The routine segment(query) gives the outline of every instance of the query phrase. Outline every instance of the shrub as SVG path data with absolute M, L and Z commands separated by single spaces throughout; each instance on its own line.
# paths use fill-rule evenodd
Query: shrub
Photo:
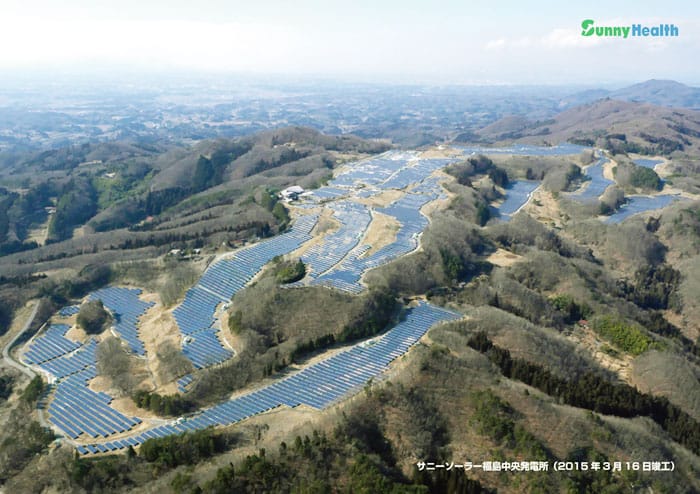
M 647 336 L 641 328 L 635 325 L 629 324 L 622 320 L 612 316 L 607 315 L 596 317 L 592 322 L 591 326 L 598 334 L 622 350 L 635 356 L 644 353 L 655 341 Z
M 278 283 L 283 284 L 292 283 L 301 280 L 306 274 L 306 267 L 303 261 L 299 260 L 295 262 L 290 261 L 278 263 L 275 276 Z
M 87 334 L 99 334 L 108 326 L 111 321 L 111 316 L 104 307 L 101 300 L 94 300 L 86 303 L 81 306 L 80 311 L 77 317 L 77 324 L 84 329 Z
M 635 187 L 654 190 L 660 190 L 662 187 L 662 183 L 659 177 L 654 170 L 644 167 L 635 167 L 630 176 L 630 184 Z
M 27 386 L 23 392 L 21 397 L 24 402 L 31 404 L 35 403 L 38 400 L 42 393 L 44 389 L 44 382 L 40 376 L 35 376 L 30 382 Z

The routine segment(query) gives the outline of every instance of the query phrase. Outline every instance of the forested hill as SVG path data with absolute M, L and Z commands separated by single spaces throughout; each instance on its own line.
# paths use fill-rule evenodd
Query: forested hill
M 203 141 L 191 147 L 171 148 L 123 143 L 88 144 L 7 159 L 0 171 L 0 276 L 13 284 L 0 284 L 0 304 L 5 312 L 38 295 L 36 284 L 29 283 L 37 273 L 59 270 L 74 284 L 81 284 L 80 272 L 88 266 L 99 266 L 125 260 L 142 260 L 157 257 L 173 248 L 183 249 L 237 244 L 252 238 L 273 235 L 289 223 L 286 209 L 277 204 L 276 190 L 295 184 L 308 188 L 317 187 L 330 177 L 337 164 L 387 150 L 387 143 L 348 136 L 327 136 L 309 128 L 294 127 L 268 131 L 242 138 Z M 88 268 L 87 280 L 96 273 Z
M 529 143 L 557 143 L 567 141 L 589 146 L 601 147 L 616 152 L 629 152 L 654 155 L 690 156 L 697 152 L 700 141 L 700 112 L 696 110 L 674 109 L 643 103 L 623 101 L 607 98 L 590 103 L 574 107 L 560 113 L 550 120 L 534 122 L 521 118 L 504 118 L 478 131 L 479 137 L 487 141 L 518 140 Z
M 7 254 L 73 238 L 78 234 L 109 231 L 133 226 L 147 218 L 156 223 L 166 210 L 182 205 L 169 219 L 187 216 L 194 209 L 201 211 L 220 204 L 231 204 L 251 193 L 262 183 L 273 188 L 297 183 L 310 188 L 323 181 L 346 152 L 354 155 L 376 153 L 388 149 L 386 144 L 350 136 L 327 136 L 308 128 L 294 127 L 265 132 L 242 138 L 204 141 L 192 147 L 171 148 L 123 143 L 89 144 L 6 159 L 0 175 L 0 254 Z M 44 239 L 32 235 L 32 230 L 43 226 L 47 228 Z

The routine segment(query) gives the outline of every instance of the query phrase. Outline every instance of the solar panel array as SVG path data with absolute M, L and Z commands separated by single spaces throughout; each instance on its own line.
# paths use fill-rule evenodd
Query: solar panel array
M 366 205 L 345 201 L 330 204 L 334 212 L 333 216 L 341 225 L 338 230 L 326 236 L 322 242 L 311 247 L 301 258 L 310 271 L 309 276 L 314 278 L 323 273 L 335 265 L 347 255 L 359 242 L 371 221 L 371 215 Z
M 341 263 L 331 270 L 315 279 L 312 284 L 329 287 L 353 293 L 360 293 L 363 289 L 360 280 L 363 274 L 368 270 L 387 263 L 396 258 L 411 252 L 417 248 L 419 236 L 428 223 L 427 218 L 420 213 L 420 208 L 428 202 L 434 199 L 436 195 L 412 194 L 406 194 L 389 206 L 376 210 L 397 219 L 401 226 L 397 232 L 395 241 L 368 256 L 362 256 L 371 246 L 363 244 L 351 252 Z
M 104 306 L 109 309 L 114 317 L 114 329 L 128 344 L 132 351 L 136 354 L 141 356 L 145 355 L 145 350 L 143 342 L 138 338 L 138 319 L 145 313 L 147 309 L 153 306 L 154 302 L 144 302 L 138 297 L 142 293 L 142 289 L 134 289 L 118 287 L 108 287 L 93 292 L 89 297 L 90 300 L 101 300 Z
M 311 238 L 311 232 L 319 216 L 312 214 L 298 218 L 288 232 L 255 244 L 236 253 L 231 257 L 214 263 L 204 273 L 197 284 L 186 293 L 184 301 L 172 312 L 183 337 L 183 352 L 192 362 L 195 367 L 199 369 L 225 361 L 233 355 L 232 351 L 224 347 L 217 334 L 219 330 L 214 327 L 216 307 L 223 302 L 228 302 L 234 294 L 245 286 L 273 258 L 295 250 Z
M 654 169 L 657 164 L 659 164 L 663 163 L 663 160 L 653 159 L 636 159 L 632 161 L 636 164 L 636 165 L 647 168 Z
M 380 375 L 394 359 L 402 355 L 423 336 L 430 327 L 439 322 L 459 319 L 460 314 L 422 302 L 417 307 L 407 310 L 406 319 L 383 335 L 372 340 L 355 345 L 348 349 L 267 386 L 207 409 L 195 415 L 153 428 L 125 439 L 77 447 L 78 451 L 83 454 L 112 451 L 141 444 L 149 439 L 220 425 L 229 425 L 283 405 L 295 407 L 303 404 L 318 409 L 324 408 L 362 387 L 369 379 Z
M 70 328 L 68 325 L 60 324 L 51 324 L 42 335 L 34 339 L 29 348 L 23 355 L 23 360 L 29 364 L 39 364 L 56 358 L 71 352 L 79 348 L 81 344 L 65 338 L 65 335 Z
M 95 353 L 97 345 L 96 341 L 92 339 L 83 345 L 74 353 L 39 364 L 39 367 L 59 379 L 72 375 L 94 365 L 96 360 Z
M 88 389 L 87 382 L 96 376 L 95 366 L 92 366 L 67 378 L 58 384 L 53 398 L 48 409 L 50 415 L 49 421 L 64 432 L 68 436 L 75 439 L 84 433 L 94 438 L 101 437 L 105 438 L 115 434 L 126 432 L 141 423 L 141 419 L 134 417 L 128 417 L 109 406 L 113 398 L 105 393 L 98 393 Z
M 379 186 L 382 189 L 402 189 L 416 183 L 420 182 L 437 170 L 445 167 L 455 160 L 447 159 L 422 159 L 415 160 L 405 167 L 396 172 Z
M 460 149 L 465 155 L 476 155 L 480 154 L 487 155 L 512 155 L 525 156 L 529 155 L 536 156 L 559 156 L 580 154 L 581 152 L 591 148 L 565 142 L 554 146 L 548 147 L 544 146 L 524 145 L 515 145 L 499 148 L 469 147 L 452 146 L 456 149 Z
M 356 164 L 351 168 L 330 181 L 329 185 L 333 187 L 355 187 L 359 184 L 378 185 L 386 181 L 395 173 L 406 166 L 408 162 L 416 157 L 415 153 L 391 151 L 378 156 L 361 162 Z
M 80 306 L 78 305 L 70 305 L 72 306 L 67 306 L 60 309 L 59 311 L 59 315 L 63 317 L 68 317 L 77 314 L 80 310 Z
M 367 230 L 364 223 L 357 228 L 347 228 L 350 222 L 340 220 L 343 226 L 339 232 L 326 238 L 322 244 L 313 247 L 301 258 L 311 269 L 311 284 L 326 286 L 358 294 L 363 288 L 359 281 L 365 271 L 415 250 L 418 245 L 418 236 L 427 225 L 427 220 L 418 210 L 430 200 L 447 197 L 440 186 L 439 178 L 430 176 L 433 172 L 444 167 L 454 160 L 448 159 L 419 159 L 412 153 L 390 152 L 360 163 L 330 182 L 335 191 L 341 187 L 354 188 L 353 196 L 369 197 L 387 189 L 404 189 L 413 186 L 408 194 L 387 208 L 376 210 L 394 217 L 401 225 L 396 241 L 367 257 L 362 257 L 372 246 L 359 243 L 362 232 Z M 358 236 L 357 241 L 349 234 L 356 231 Z M 290 286 L 301 286 L 306 283 L 302 281 Z M 330 203 L 326 206 L 335 208 L 336 203 Z M 343 207 L 351 202 L 343 201 Z
M 539 186 L 540 182 L 536 181 L 512 181 L 505 190 L 506 196 L 504 201 L 497 209 L 499 213 L 504 219 L 508 219 L 524 205 L 526 204 L 529 199 L 531 193 Z
M 313 197 L 317 199 L 322 200 L 336 199 L 343 196 L 347 195 L 350 190 L 327 186 L 324 186 L 317 189 L 313 190 Z
M 178 390 L 182 393 L 186 393 L 187 392 L 190 385 L 194 380 L 194 376 L 192 374 L 188 374 L 177 380 L 177 386 Z
M 225 361 L 233 356 L 233 351 L 228 349 L 223 346 L 217 335 L 219 328 L 207 328 L 185 339 L 182 348 L 183 354 L 198 368 L 202 368 Z
M 660 195 L 656 196 L 629 196 L 626 198 L 627 202 L 616 212 L 605 219 L 605 223 L 614 224 L 619 223 L 631 216 L 644 212 L 654 210 L 661 209 L 678 200 L 684 199 L 679 195 Z
M 590 178 L 585 188 L 572 194 L 571 196 L 579 200 L 589 200 L 597 198 L 605 192 L 606 188 L 614 182 L 604 177 L 603 170 L 603 166 L 608 160 L 604 157 L 600 157 L 598 161 L 594 164 L 589 166 L 584 170 L 584 174 Z

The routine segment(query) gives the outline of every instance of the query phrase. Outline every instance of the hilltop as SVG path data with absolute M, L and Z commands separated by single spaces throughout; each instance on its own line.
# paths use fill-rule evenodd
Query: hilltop
M 560 100 L 560 107 L 565 108 L 606 98 L 632 102 L 640 102 L 669 107 L 695 109 L 700 109 L 700 88 L 690 86 L 671 80 L 662 80 L 653 79 L 615 90 L 595 89 L 575 93 Z
M 518 139 L 523 142 L 532 143 L 554 143 L 569 141 L 591 146 L 650 154 L 661 154 L 668 155 L 672 153 L 691 154 L 696 152 L 700 143 L 700 112 L 694 110 L 672 109 L 645 103 L 627 102 L 607 98 L 566 110 L 543 122 L 529 122 L 517 121 L 517 126 L 512 126 L 512 119 L 498 126 L 498 122 L 482 129 L 478 133 L 484 140 L 497 141 L 505 139 Z

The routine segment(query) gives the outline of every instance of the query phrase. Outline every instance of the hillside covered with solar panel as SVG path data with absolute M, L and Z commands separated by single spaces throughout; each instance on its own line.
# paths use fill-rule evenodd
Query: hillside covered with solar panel
M 87 189 L 103 182 L 76 173 L 72 184 L 98 203 L 90 218 L 48 234 L 45 245 L 0 258 L 24 299 L 15 301 L 16 322 L 8 334 L 16 336 L 7 360 L 27 387 L 8 396 L 27 446 L 7 440 L 18 461 L 0 464 L 0 473 L 29 486 L 28 471 L 47 472 L 31 456 L 42 451 L 66 468 L 65 485 L 90 491 L 108 481 L 125 492 L 148 474 L 164 490 L 202 487 L 214 493 L 216 482 L 241 474 L 246 485 L 255 484 L 255 468 L 304 472 L 324 487 L 335 483 L 308 462 L 327 457 L 333 459 L 332 475 L 349 475 L 338 466 L 344 461 L 367 467 L 369 484 L 382 471 L 398 486 L 463 485 L 459 489 L 514 488 L 507 480 L 448 476 L 437 480 L 410 474 L 422 458 L 496 455 L 541 461 L 616 458 L 631 448 L 651 457 L 661 448 L 672 448 L 684 481 L 691 482 L 699 448 L 696 373 L 692 319 L 694 284 L 678 270 L 694 253 L 694 193 L 650 180 L 661 160 L 632 160 L 583 143 L 486 145 L 442 142 L 416 149 L 399 149 L 381 141 L 326 136 L 309 129 L 290 128 L 232 140 L 203 141 L 189 148 L 139 156 L 149 168 L 140 187 L 108 194 Z M 585 484 L 587 477 L 548 480 L 548 488 Z M 659 485 L 676 487 L 678 479 L 665 475 Z M 543 481 L 533 473 L 525 482 L 533 488 Z M 612 476 L 605 485 L 616 486 L 622 481 Z M 651 433 L 639 421 L 652 422 Z

